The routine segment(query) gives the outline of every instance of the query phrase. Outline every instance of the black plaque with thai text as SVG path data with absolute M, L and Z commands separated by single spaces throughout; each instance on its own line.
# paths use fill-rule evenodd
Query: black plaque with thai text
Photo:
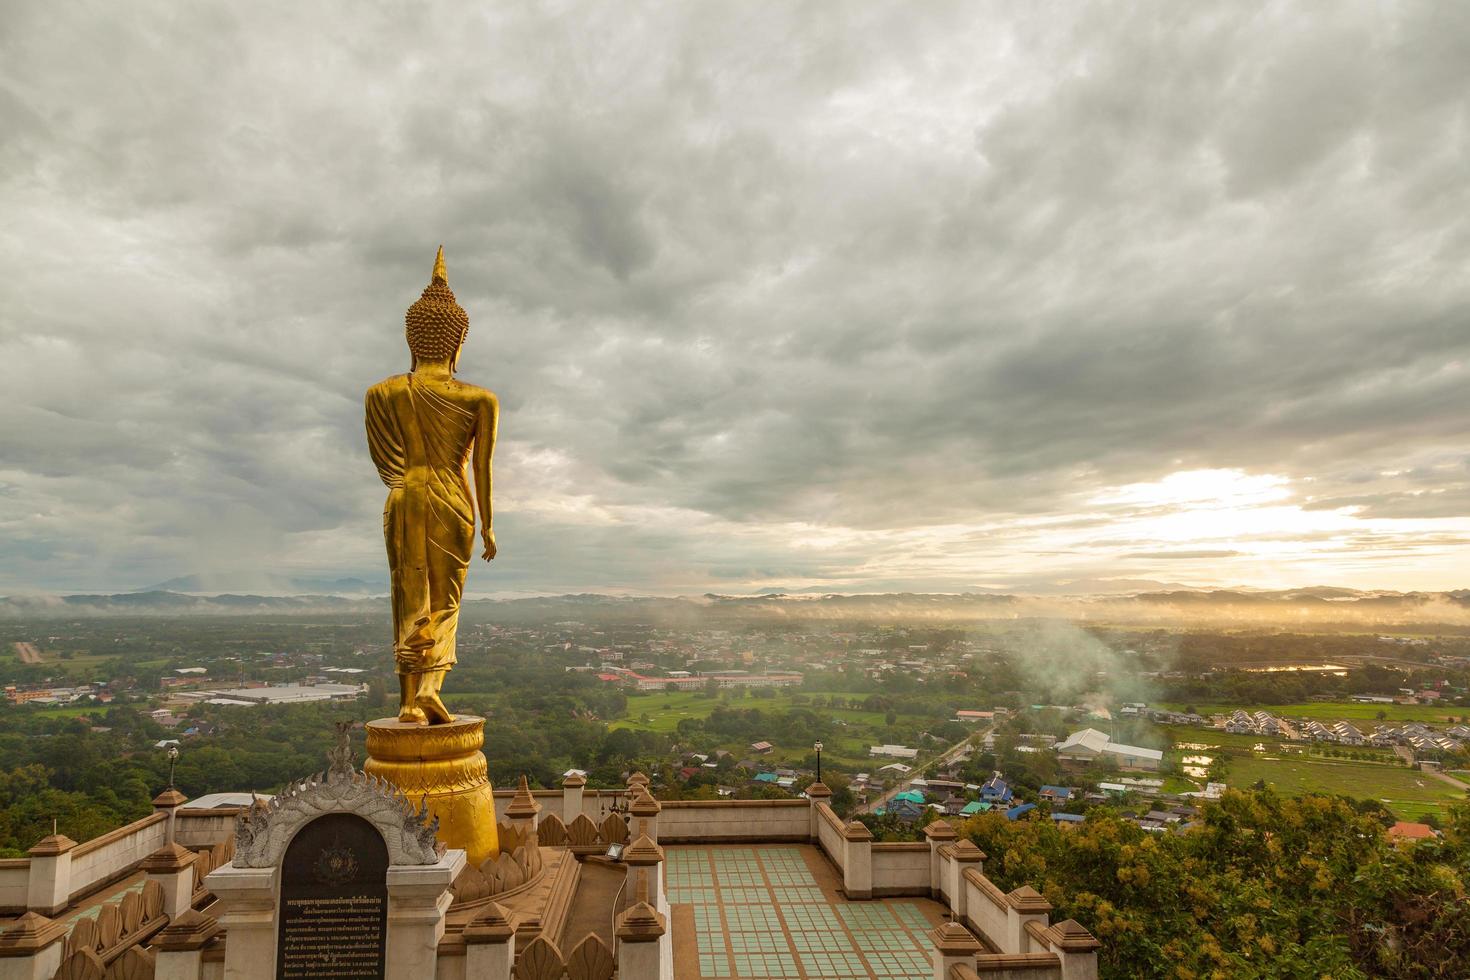
M 277 942 L 277 977 L 286 980 L 325 978 L 384 980 L 388 853 L 382 836 L 370 822 L 350 813 L 324 814 L 303 827 L 288 846 L 282 867 Z

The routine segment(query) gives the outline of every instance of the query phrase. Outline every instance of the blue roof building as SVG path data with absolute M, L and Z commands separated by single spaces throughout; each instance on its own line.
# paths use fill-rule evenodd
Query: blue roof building
M 779 778 L 776 773 L 759 773 L 754 778 L 755 782 L 770 784 L 775 784 Z
M 1051 818 L 1059 824 L 1082 824 L 1085 820 L 1085 816 L 1079 814 L 1061 813 L 1052 813 Z
M 1032 803 L 1023 803 L 1006 810 L 1006 815 L 1007 819 L 1013 821 L 1036 808 L 1036 804 Z
M 980 790 L 981 800 L 996 803 L 1009 803 L 1013 797 L 1013 792 L 997 773 L 984 783 Z

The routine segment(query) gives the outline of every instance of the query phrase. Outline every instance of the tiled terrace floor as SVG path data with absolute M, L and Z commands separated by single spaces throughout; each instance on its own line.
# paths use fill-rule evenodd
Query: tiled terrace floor
M 928 977 L 932 969 L 927 931 L 941 921 L 939 904 L 920 897 L 848 903 L 837 893 L 835 871 L 815 847 L 799 845 L 755 845 L 751 846 L 671 846 L 666 849 L 666 884 L 674 915 L 675 973 L 679 978 L 823 978 L 827 980 L 891 980 Z

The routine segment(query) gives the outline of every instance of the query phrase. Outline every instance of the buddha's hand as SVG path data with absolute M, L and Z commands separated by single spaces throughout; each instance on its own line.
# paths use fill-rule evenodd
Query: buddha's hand
M 484 550 L 482 556 L 485 561 L 489 562 L 495 558 L 497 553 L 497 548 L 495 536 L 493 530 L 487 529 L 482 536 L 484 546 Z
M 423 668 L 426 662 L 428 650 L 401 649 L 395 652 L 395 662 L 399 672 L 409 672 Z

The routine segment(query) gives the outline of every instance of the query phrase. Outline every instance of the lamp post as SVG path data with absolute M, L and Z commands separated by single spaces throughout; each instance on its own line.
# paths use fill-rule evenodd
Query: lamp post
M 169 763 L 169 776 L 168 789 L 174 789 L 174 774 L 176 762 L 180 754 L 177 746 L 171 744 L 167 749 L 166 753 Z
M 822 780 L 821 773 L 821 753 L 823 748 L 823 744 L 820 740 L 814 743 L 814 748 L 816 755 L 816 781 L 820 784 Z

